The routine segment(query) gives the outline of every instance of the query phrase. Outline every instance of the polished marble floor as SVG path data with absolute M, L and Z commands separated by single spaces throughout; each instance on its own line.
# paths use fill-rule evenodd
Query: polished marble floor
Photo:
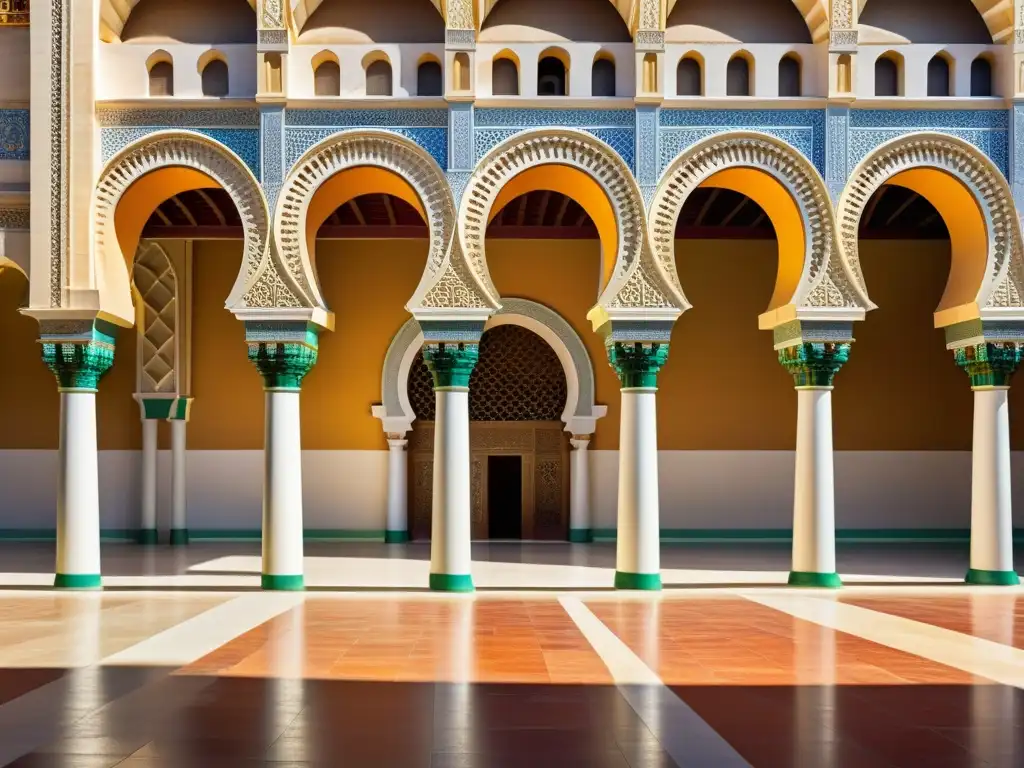
M 263 593 L 251 588 L 253 544 L 195 545 L 183 550 L 105 547 L 105 591 L 67 594 L 40 586 L 51 567 L 52 545 L 4 544 L 0 557 L 0 766 L 71 768 L 215 767 L 588 768 L 907 766 L 1024 766 L 1024 588 L 971 588 L 956 582 L 964 554 L 956 548 L 868 547 L 839 553 L 848 587 L 838 592 L 784 589 L 785 548 L 735 547 L 666 548 L 665 566 L 675 586 L 659 594 L 617 593 L 602 587 L 612 552 L 600 547 L 489 546 L 477 549 L 478 593 L 451 597 L 403 587 L 425 563 L 420 550 L 368 544 L 309 546 L 307 566 L 320 587 L 301 593 Z

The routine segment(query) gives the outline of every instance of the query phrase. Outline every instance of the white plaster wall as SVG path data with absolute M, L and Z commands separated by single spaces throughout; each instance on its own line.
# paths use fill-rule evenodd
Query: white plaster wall
M 855 72 L 855 91 L 858 98 L 875 99 L 875 61 L 881 56 L 892 51 L 903 57 L 903 98 L 920 99 L 927 98 L 927 69 L 929 61 L 938 53 L 943 52 L 951 59 L 951 97 L 971 97 L 971 86 L 970 71 L 972 62 L 981 54 L 988 53 L 993 63 L 993 92 L 995 96 L 1003 96 L 1007 79 L 1003 70 L 1013 66 L 1008 56 L 1012 51 L 1006 46 L 970 44 L 943 45 L 938 44 L 909 44 L 888 46 L 862 45 L 858 48 Z
M 662 528 L 719 529 L 775 529 L 791 527 L 794 453 L 785 451 L 662 451 L 659 458 Z M 836 523 L 838 528 L 968 528 L 970 523 L 970 452 L 836 452 Z M 307 529 L 380 530 L 385 526 L 387 451 L 305 451 L 303 455 L 304 520 Z M 263 461 L 262 451 L 189 451 L 188 456 L 189 529 L 256 529 L 260 528 Z M 52 529 L 55 524 L 56 489 L 56 451 L 0 451 L 0 528 Z M 104 451 L 100 453 L 101 521 L 105 529 L 138 527 L 140 451 Z M 618 451 L 591 451 L 591 473 L 594 528 L 615 528 L 616 518 Z M 169 520 L 170 452 L 160 452 L 159 517 L 164 528 Z M 1018 527 L 1024 526 L 1024 451 L 1013 454 L 1014 496 L 1018 505 Z
M 30 98 L 30 34 L 28 28 L 18 27 L 0 28 L 0 52 L 4 64 L 0 68 L 0 105 L 5 102 L 28 102 Z
M 727 98 L 726 75 L 728 62 L 739 52 L 746 51 L 753 60 L 753 96 L 760 99 L 777 97 L 779 92 L 778 68 L 780 60 L 787 54 L 792 53 L 798 56 L 802 64 L 801 71 L 802 96 L 815 97 L 827 97 L 827 46 L 808 44 L 753 44 L 745 45 L 738 43 L 676 43 L 666 45 L 664 60 L 664 93 L 666 98 L 674 98 L 677 93 L 677 67 L 680 60 L 689 53 L 696 53 L 703 59 L 704 85 L 704 96 L 710 98 Z
M 187 44 L 138 44 L 100 43 L 99 62 L 96 85 L 97 100 L 121 100 L 147 98 L 149 87 L 147 62 L 154 52 L 162 49 L 172 56 L 174 68 L 174 98 L 191 99 L 203 98 L 201 75 L 198 68 L 199 57 L 215 48 L 209 45 Z M 229 98 L 253 98 L 257 90 L 256 46 L 245 44 L 215 46 L 228 63 L 229 81 Z
M 634 95 L 634 46 L 629 43 L 602 44 L 598 43 L 518 43 L 478 43 L 475 60 L 476 74 L 476 96 L 483 98 L 492 97 L 492 62 L 497 53 L 507 50 L 512 52 L 519 58 L 520 98 L 537 98 L 537 67 L 541 54 L 551 48 L 557 48 L 566 52 L 570 59 L 568 97 L 589 98 L 592 92 L 591 79 L 593 62 L 598 53 L 603 51 L 611 55 L 616 65 L 616 96 L 627 97 Z
M 429 54 L 442 64 L 445 60 L 444 44 L 408 44 L 324 45 L 295 45 L 291 47 L 287 64 L 288 89 L 289 97 L 299 99 L 315 99 L 312 59 L 322 51 L 330 51 L 337 57 L 341 72 L 341 97 L 365 97 L 365 72 L 362 61 L 369 54 L 382 51 L 389 58 L 392 68 L 393 97 L 417 96 L 417 68 L 423 56 Z

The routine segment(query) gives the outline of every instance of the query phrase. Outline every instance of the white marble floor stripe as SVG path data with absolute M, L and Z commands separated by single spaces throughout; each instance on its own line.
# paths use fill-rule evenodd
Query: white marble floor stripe
M 623 697 L 656 738 L 664 750 L 681 768 L 714 766 L 718 768 L 728 768 L 750 765 L 739 753 L 692 709 L 665 685 L 656 673 L 651 669 L 576 597 L 563 596 L 558 600 L 607 667 Z
M 102 660 L 101 665 L 139 666 L 148 665 L 171 667 L 182 667 L 199 659 L 248 631 L 301 604 L 305 598 L 302 592 L 269 592 L 242 595 L 208 610 Z
M 772 594 L 743 591 L 742 596 L 751 601 L 808 621 L 852 635 L 1010 686 L 1024 688 L 1024 650 L 917 621 L 841 602 L 837 598 L 792 594 Z

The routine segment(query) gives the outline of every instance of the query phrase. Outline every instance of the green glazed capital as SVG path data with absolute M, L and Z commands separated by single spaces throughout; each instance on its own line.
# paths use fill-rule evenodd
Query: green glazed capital
M 76 336 L 65 341 L 58 336 L 48 336 L 41 340 L 43 361 L 54 375 L 61 390 L 76 390 L 97 391 L 100 379 L 111 367 L 114 361 L 116 328 L 108 323 L 98 321 L 82 336 Z
M 455 343 L 427 343 L 423 350 L 424 361 L 433 378 L 435 390 L 445 388 L 463 388 L 468 389 L 471 375 L 479 357 L 478 344 L 461 342 Z
M 968 374 L 973 388 L 982 387 L 1009 387 L 1011 378 L 1021 361 L 1023 345 L 1013 342 L 988 342 L 954 349 L 956 364 Z
M 263 378 L 266 389 L 300 390 L 303 379 L 316 363 L 318 352 L 315 335 L 312 342 L 249 342 L 248 347 L 248 356 Z
M 793 376 L 796 387 L 829 387 L 833 385 L 834 376 L 849 359 L 850 342 L 804 342 L 779 350 L 779 363 Z
M 657 388 L 657 375 L 667 360 L 669 348 L 668 343 L 624 342 L 616 341 L 608 344 L 607 349 L 611 365 L 616 370 L 623 389 L 640 388 Z

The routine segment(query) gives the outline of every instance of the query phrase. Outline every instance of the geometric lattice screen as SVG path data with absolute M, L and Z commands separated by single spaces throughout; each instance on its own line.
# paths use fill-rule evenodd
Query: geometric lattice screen
M 143 315 L 141 332 L 142 336 L 141 393 L 176 393 L 175 373 L 176 299 L 176 277 L 172 266 L 165 252 L 158 244 L 142 242 L 139 248 L 133 272 L 133 281 L 142 303 Z
M 480 342 L 479 359 L 470 379 L 470 421 L 557 421 L 561 418 L 567 400 L 567 385 L 562 365 L 554 351 L 540 336 L 521 326 L 508 324 L 499 326 L 485 332 Z M 416 419 L 433 422 L 435 416 L 435 398 L 431 376 L 419 352 L 409 372 L 408 394 Z

